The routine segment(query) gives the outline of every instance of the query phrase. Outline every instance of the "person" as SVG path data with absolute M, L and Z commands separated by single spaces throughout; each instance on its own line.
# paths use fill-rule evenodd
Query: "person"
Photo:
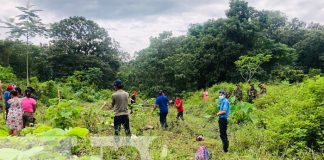
M 209 158 L 209 153 L 207 148 L 206 145 L 201 145 L 203 146 L 200 146 L 197 150 L 195 158 L 195 160 L 208 160 Z M 199 142 L 205 141 L 204 140 L 204 139 L 203 135 L 199 135 L 196 137 L 196 141 Z
M 36 110 L 36 100 L 31 97 L 32 95 L 32 94 L 31 90 L 27 89 L 26 91 L 25 89 L 25 96 L 27 97 L 22 98 L 22 102 L 23 116 L 23 128 L 27 127 L 25 126 L 30 126 L 30 124 L 34 124 L 35 123 L 34 114 Z
M 18 98 L 23 98 L 25 96 L 23 96 L 21 88 L 17 86 L 15 86 L 15 91 L 19 92 L 18 93 Z
M 136 98 L 138 95 L 138 93 L 136 89 L 134 89 L 131 97 L 131 102 L 132 104 L 136 103 Z
M 251 103 L 252 103 L 254 99 L 255 99 L 257 95 L 257 91 L 254 87 L 254 84 L 250 84 L 250 88 L 247 92 L 248 96 L 248 102 Z
M 262 84 L 264 83 L 259 83 L 259 85 L 258 85 L 260 89 L 260 94 L 259 95 L 267 94 L 266 93 L 267 91 L 264 85 Z
M 157 97 L 155 102 L 153 111 L 151 112 L 154 112 L 155 111 L 157 107 L 159 107 L 160 113 L 160 121 L 161 127 L 166 129 L 168 127 L 167 123 L 168 107 L 168 101 L 169 101 L 167 96 L 165 94 L 163 90 L 160 90 L 159 93 L 158 97 Z
M 175 102 L 175 107 L 177 108 L 177 112 L 178 112 L 176 119 L 177 117 L 177 122 L 179 119 L 180 117 L 183 121 L 184 120 L 183 115 L 184 110 L 183 106 L 183 102 L 181 98 L 180 99 L 180 95 L 177 95 Z
M 208 100 L 208 95 L 209 97 L 207 89 L 204 89 L 202 95 L 202 99 L 203 97 L 204 104 L 207 104 Z
M 5 106 L 6 114 L 5 119 L 7 119 L 8 112 L 10 107 L 10 103 L 9 105 L 8 101 L 11 97 L 11 91 L 15 90 L 14 89 L 12 85 L 8 85 L 5 92 L 3 94 L 3 98 L 5 102 Z
M 8 127 L 10 130 L 10 135 L 13 136 L 17 136 L 19 131 L 22 130 L 23 126 L 23 113 L 21 105 L 22 100 L 20 99 L 22 98 L 18 98 L 18 92 L 16 91 L 11 91 L 11 99 L 8 100 L 8 103 L 10 106 L 8 110 L 7 120 L 6 123 Z
M 243 97 L 243 93 L 241 89 L 239 84 L 236 85 L 237 87 L 234 92 L 234 95 L 238 101 L 242 101 Z
M 112 94 L 112 105 L 111 105 L 114 109 L 114 115 L 115 113 L 114 119 L 115 139 L 118 143 L 119 139 L 119 137 L 118 137 L 120 132 L 121 126 L 123 126 L 125 130 L 126 135 L 128 138 L 128 140 L 131 136 L 130 126 L 129 119 L 128 106 L 128 102 L 129 94 L 123 90 L 123 86 L 122 81 L 118 79 L 119 80 L 114 81 L 113 85 L 116 91 L 116 92 Z
M 222 141 L 223 145 L 223 150 L 225 153 L 228 152 L 229 142 L 227 136 L 227 119 L 230 113 L 230 105 L 229 101 L 225 98 L 226 94 L 227 93 L 223 90 L 222 89 L 219 93 L 219 100 L 220 104 L 219 111 L 217 114 L 219 118 L 218 122 L 219 124 L 220 137 Z
M 1 92 L 0 97 L 0 101 L 2 102 L 3 100 L 3 96 L 2 92 L 3 94 L 2 86 L 2 82 L 0 79 L 0 94 Z M 1 102 L 0 104 L 0 112 L 4 111 L 4 108 L 2 103 Z

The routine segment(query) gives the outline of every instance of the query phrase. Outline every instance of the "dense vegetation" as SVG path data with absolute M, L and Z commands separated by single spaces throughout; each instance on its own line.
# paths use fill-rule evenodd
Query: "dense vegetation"
M 277 11 L 261 11 L 249 6 L 247 2 L 239 0 L 231 0 L 225 18 L 209 20 L 202 24 L 195 24 L 189 27 L 187 35 L 174 37 L 171 32 L 163 32 L 157 37 L 151 37 L 150 46 L 136 53 L 136 57 L 128 61 L 127 54 L 118 49 L 118 43 L 112 40 L 107 31 L 94 22 L 83 17 L 71 17 L 52 24 L 46 30 L 46 36 L 52 38 L 48 45 L 32 45 L 16 40 L 0 40 L 0 80 L 4 81 L 4 86 L 14 83 L 23 88 L 27 87 L 24 78 L 26 78 L 26 47 L 29 51 L 30 86 L 37 90 L 38 107 L 36 115 L 38 125 L 26 128 L 20 133 L 28 138 L 22 141 L 15 137 L 8 138 L 7 143 L 0 144 L 0 159 L 10 159 L 12 155 L 39 158 L 65 158 L 52 150 L 59 148 L 61 144 L 55 139 L 39 139 L 39 137 L 58 136 L 60 141 L 77 136 L 77 142 L 71 151 L 74 157 L 90 159 L 92 155 L 99 155 L 102 149 L 91 145 L 90 136 L 112 136 L 114 132 L 112 126 L 114 114 L 110 107 L 112 91 L 110 87 L 113 80 L 119 78 L 123 80 L 127 91 L 137 89 L 140 93 L 137 104 L 130 106 L 134 112 L 130 117 L 131 129 L 133 137 L 148 136 L 158 136 L 150 146 L 151 159 L 192 159 L 198 146 L 206 144 L 214 159 L 323 159 L 324 139 L 324 79 L 322 75 L 324 66 L 324 26 L 316 23 L 307 24 L 297 19 L 288 20 L 284 13 Z M 235 88 L 234 82 L 242 85 L 245 100 L 248 81 L 256 83 L 261 81 L 266 82 L 267 94 L 259 97 L 253 103 L 239 102 L 233 97 L 229 99 L 231 103 L 231 112 L 229 130 L 230 152 L 226 154 L 222 153 L 217 124 L 218 103 L 214 103 L 221 88 L 231 93 Z M 171 128 L 164 130 L 160 129 L 157 113 L 151 114 L 154 98 L 159 89 L 165 89 L 170 97 L 177 93 L 181 93 L 184 99 L 185 109 L 185 122 L 175 123 L 176 110 L 171 107 L 168 119 Z M 131 159 L 140 159 L 139 151 L 132 147 L 123 147 L 118 150 L 110 147 L 104 147 L 103 152 L 105 159 L 117 159 L 121 156 Z M 207 106 L 201 102 L 201 88 L 208 88 L 210 98 Z M 0 125 L 0 135 L 7 136 L 8 130 L 5 125 Z M 203 134 L 207 140 L 201 142 L 194 142 L 197 134 Z M 46 148 L 32 147 L 30 144 L 48 144 Z

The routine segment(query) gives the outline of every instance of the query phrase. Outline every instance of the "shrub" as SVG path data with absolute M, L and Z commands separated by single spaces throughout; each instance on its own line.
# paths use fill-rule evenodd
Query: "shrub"
M 82 112 L 82 107 L 79 106 L 74 103 L 76 102 L 69 100 L 61 100 L 59 103 L 51 105 L 47 110 L 45 116 L 53 125 L 55 127 L 61 128 L 63 129 L 74 126 L 76 121 L 80 118 L 81 110 Z

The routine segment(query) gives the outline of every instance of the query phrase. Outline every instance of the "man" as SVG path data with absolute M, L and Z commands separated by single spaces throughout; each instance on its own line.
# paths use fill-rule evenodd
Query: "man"
M 177 117 L 177 123 L 179 119 L 180 117 L 183 121 L 184 120 L 183 115 L 184 110 L 183 106 L 183 102 L 180 97 L 180 95 L 177 95 L 175 102 L 175 106 L 177 109 L 178 113 L 176 119 Z
M 153 111 L 154 112 L 158 106 L 160 110 L 160 123 L 162 128 L 166 128 L 168 127 L 167 122 L 168 106 L 168 97 L 166 96 L 165 95 L 164 91 L 160 90 L 159 92 L 159 96 L 156 99 Z
M 257 96 L 257 91 L 254 87 L 254 84 L 250 84 L 250 88 L 247 93 L 248 95 L 248 102 L 250 103 L 254 102 L 253 101 Z
M 3 98 L 5 102 L 5 106 L 6 114 L 5 119 L 7 119 L 8 111 L 9 113 L 10 103 L 9 105 L 8 101 L 11 97 L 10 92 L 14 90 L 14 87 L 12 85 L 8 85 L 6 90 L 3 94 Z
M 258 85 L 260 89 L 260 94 L 259 95 L 267 94 L 266 93 L 267 91 L 263 84 L 264 83 L 259 83 L 259 85 Z
M 238 101 L 242 101 L 243 97 L 243 94 L 241 88 L 240 90 L 240 85 L 238 84 L 236 85 L 237 87 L 234 92 L 234 95 Z
M 229 142 L 227 136 L 227 119 L 229 115 L 230 111 L 230 105 L 229 101 L 225 98 L 226 94 L 227 93 L 223 90 L 222 89 L 219 93 L 219 97 L 220 105 L 219 112 L 217 114 L 219 118 L 218 124 L 219 122 L 220 137 L 222 141 L 223 145 L 223 150 L 225 153 L 228 152 Z
M 116 139 L 114 140 L 119 141 L 119 138 L 118 138 L 120 131 L 122 125 L 123 125 L 127 137 L 130 138 L 131 135 L 129 122 L 128 103 L 129 94 L 123 90 L 122 80 L 117 80 L 113 83 L 114 89 L 115 87 L 116 92 L 112 94 L 112 106 L 114 109 L 115 116 L 114 119 L 114 126 Z
M 1 103 L 3 99 L 3 93 L 2 86 L 2 82 L 0 79 L 0 99 Z M 3 105 L 4 104 L 0 103 L 0 112 L 4 111 Z

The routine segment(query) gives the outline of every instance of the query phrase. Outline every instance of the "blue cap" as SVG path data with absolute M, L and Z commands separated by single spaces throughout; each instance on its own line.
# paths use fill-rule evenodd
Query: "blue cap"
M 220 94 L 224 94 L 225 96 L 226 92 L 223 90 L 219 91 Z
M 122 86 L 122 81 L 118 79 L 119 80 L 115 80 L 113 84 L 113 86 L 119 87 Z
M 161 90 L 159 91 L 159 95 L 162 95 L 164 92 L 165 91 Z

